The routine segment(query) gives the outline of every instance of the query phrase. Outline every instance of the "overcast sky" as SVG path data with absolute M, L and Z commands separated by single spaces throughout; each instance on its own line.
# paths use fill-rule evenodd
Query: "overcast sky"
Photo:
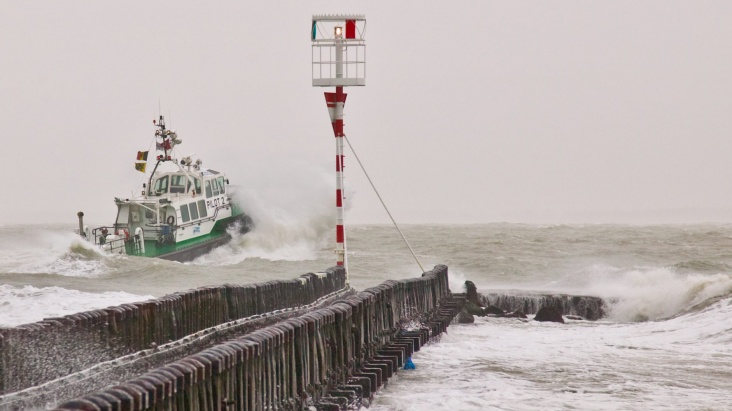
M 264 193 L 260 201 L 334 202 L 334 139 L 321 88 L 311 87 L 310 20 L 314 13 L 364 13 L 367 18 L 367 86 L 348 89 L 344 129 L 397 220 L 406 223 L 480 223 L 504 221 L 538 223 L 672 223 L 732 220 L 732 2 L 726 1 L 471 1 L 366 1 L 189 2 L 7 1 L 0 1 L 0 139 L 6 176 L 0 208 L 0 223 L 73 222 L 81 209 L 96 222 L 110 223 L 115 214 L 113 196 L 125 197 L 139 185 L 141 174 L 133 169 L 136 151 L 149 148 L 159 105 L 183 141 L 181 151 L 199 155 L 207 166 L 227 172 L 233 182 Z M 382 223 L 388 218 L 352 156 L 347 154 L 348 223 Z

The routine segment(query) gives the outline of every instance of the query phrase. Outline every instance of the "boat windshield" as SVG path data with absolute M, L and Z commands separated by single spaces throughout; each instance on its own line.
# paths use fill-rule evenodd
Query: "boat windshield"
M 186 176 L 181 174 L 171 175 L 170 186 L 170 193 L 184 193 L 186 184 Z
M 172 174 L 163 176 L 155 180 L 154 184 L 148 195 L 156 196 L 168 193 L 174 194 L 177 193 L 187 193 L 191 191 L 192 184 L 191 180 L 192 178 L 196 194 L 201 194 L 202 190 L 202 186 L 201 179 L 194 177 L 190 178 L 184 174 Z
M 201 180 L 197 178 L 194 178 L 195 184 L 195 193 L 197 194 L 201 194 Z M 189 192 L 191 187 L 191 182 L 189 178 L 187 181 L 186 192 Z
M 149 194 L 154 195 L 160 195 L 168 192 L 168 190 L 169 176 L 163 176 L 155 181 L 155 184 L 153 189 L 151 193 Z

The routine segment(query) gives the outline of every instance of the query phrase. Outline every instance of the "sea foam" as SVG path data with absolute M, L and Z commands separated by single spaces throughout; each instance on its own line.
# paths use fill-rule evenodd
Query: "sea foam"
M 587 288 L 588 293 L 602 297 L 609 303 L 608 317 L 613 320 L 622 322 L 635 321 L 658 320 L 668 318 L 712 298 L 728 295 L 732 290 L 732 277 L 728 274 L 694 274 L 678 273 L 672 269 L 663 267 L 639 267 L 631 269 L 619 269 L 597 266 L 592 277 L 592 282 Z
M 97 247 L 81 238 L 71 231 L 52 230 L 43 228 L 39 228 L 25 232 L 7 244 L 7 247 L 0 251 L 0 273 L 8 273 L 31 274 L 37 273 L 79 277 L 96 277 L 108 272 L 108 261 L 111 257 Z
M 136 295 L 124 292 L 114 292 L 92 293 L 58 287 L 36 287 L 28 285 L 20 287 L 3 284 L 0 287 L 0 327 L 10 327 L 40 321 L 48 317 L 55 317 L 132 302 L 141 301 L 153 298 L 152 296 L 146 296 Z
M 288 177 L 291 181 L 286 188 L 272 183 L 269 177 L 266 182 L 255 179 L 246 184 L 246 188 L 238 191 L 236 199 L 254 222 L 254 227 L 249 233 L 242 235 L 232 232 L 233 238 L 231 242 L 196 260 L 196 264 L 236 264 L 248 258 L 259 258 L 272 261 L 306 261 L 318 258 L 318 253 L 326 246 L 331 234 L 334 235 L 335 212 L 333 199 L 335 190 L 331 175 L 324 170 L 302 165 L 296 170 L 290 170 Z M 279 181 L 275 175 L 274 181 Z

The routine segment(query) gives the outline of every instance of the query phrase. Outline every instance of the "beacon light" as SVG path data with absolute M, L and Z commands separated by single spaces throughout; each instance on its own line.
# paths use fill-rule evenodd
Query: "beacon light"
M 343 29 L 341 26 L 336 26 L 334 29 L 335 36 L 336 38 L 340 38 L 342 37 L 342 33 Z

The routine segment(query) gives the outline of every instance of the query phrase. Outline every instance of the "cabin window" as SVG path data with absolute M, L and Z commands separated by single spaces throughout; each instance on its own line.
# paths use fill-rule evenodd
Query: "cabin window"
M 208 198 L 212 197 L 211 181 L 207 180 L 205 182 L 206 197 Z
M 198 208 L 201 219 L 207 217 L 207 210 L 206 205 L 204 200 L 199 200 L 198 203 Z
M 189 205 L 189 210 L 191 215 L 191 219 L 194 220 L 199 219 L 199 216 L 197 207 L 195 202 L 194 202 Z
M 217 181 L 219 185 L 220 192 L 222 195 L 225 194 L 225 190 L 224 177 L 219 177 L 218 176 Z
M 171 175 L 170 178 L 170 193 L 185 193 L 186 178 L 184 175 Z
M 180 206 L 182 222 L 185 223 L 191 220 L 190 219 L 190 218 L 188 206 L 187 204 L 184 204 Z
M 211 182 L 212 187 L 213 191 L 213 195 L 216 196 L 220 195 L 220 189 L 218 185 L 218 183 L 216 179 L 212 179 Z
M 165 176 L 156 180 L 154 187 L 153 193 L 152 194 L 154 195 L 158 195 L 162 194 L 167 193 L 168 189 L 169 176 Z
M 194 178 L 195 186 L 195 193 L 197 194 L 201 194 L 201 180 L 196 178 Z M 186 192 L 189 192 L 191 188 L 191 183 L 189 178 L 187 184 L 186 188 Z
M 129 220 L 129 205 L 120 205 L 118 209 L 118 214 L 116 220 L 115 226 L 125 226 L 128 224 Z

